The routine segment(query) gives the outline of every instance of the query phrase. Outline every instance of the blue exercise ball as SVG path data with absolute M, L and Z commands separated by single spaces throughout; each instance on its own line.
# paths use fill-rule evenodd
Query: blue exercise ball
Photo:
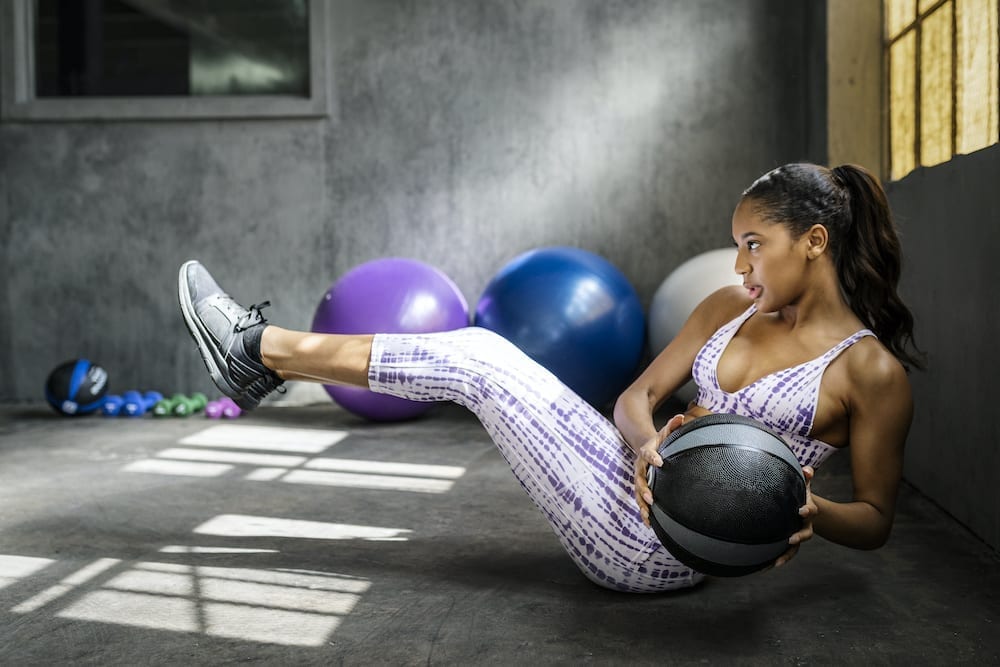
M 637 293 L 624 275 L 612 264 L 596 254 L 572 247 L 551 247 L 528 251 L 507 264 L 492 278 L 477 303 L 474 319 L 475 325 L 494 331 L 510 341 L 595 407 L 604 407 L 632 381 L 643 354 L 646 327 L 644 313 Z

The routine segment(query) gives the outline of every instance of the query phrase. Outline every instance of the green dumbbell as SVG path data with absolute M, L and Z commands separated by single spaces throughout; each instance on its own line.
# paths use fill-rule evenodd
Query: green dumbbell
M 157 402 L 154 406 L 152 412 L 155 417 L 168 417 L 173 415 L 175 407 L 182 400 L 187 400 L 182 394 L 175 394 L 169 398 L 165 398 Z
M 207 398 L 203 393 L 197 392 L 188 397 L 182 396 L 180 400 L 173 406 L 173 412 L 174 416 L 182 417 L 186 417 L 201 411 L 207 406 Z

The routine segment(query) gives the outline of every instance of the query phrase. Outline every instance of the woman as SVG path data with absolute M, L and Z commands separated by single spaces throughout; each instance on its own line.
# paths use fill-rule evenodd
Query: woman
M 268 325 L 259 310 L 267 303 L 244 308 L 227 296 L 198 262 L 187 262 L 179 273 L 179 296 L 185 321 L 217 386 L 248 410 L 287 379 L 348 384 L 414 400 L 453 400 L 476 413 L 522 486 L 549 521 L 568 554 L 587 577 L 604 587 L 631 592 L 654 592 L 692 586 L 704 578 L 679 562 L 661 545 L 648 525 L 650 493 L 644 479 L 648 466 L 662 464 L 655 450 L 669 432 L 685 421 L 713 412 L 732 412 L 755 418 L 783 433 L 808 475 L 834 450 L 851 445 L 854 499 L 838 504 L 809 493 L 801 511 L 805 523 L 776 565 L 784 564 L 815 531 L 830 540 L 856 548 L 877 548 L 889 536 L 912 405 L 904 364 L 917 362 L 906 348 L 912 336 L 912 316 L 896 295 L 900 266 L 900 248 L 882 187 L 860 167 L 827 168 L 795 163 L 771 171 L 746 189 L 733 217 L 732 228 L 745 288 L 722 289 L 701 303 L 676 338 L 616 401 L 614 425 L 502 337 L 475 327 L 435 334 L 334 335 L 292 331 Z M 696 401 L 657 432 L 652 419 L 658 406 L 693 375 L 700 387 Z

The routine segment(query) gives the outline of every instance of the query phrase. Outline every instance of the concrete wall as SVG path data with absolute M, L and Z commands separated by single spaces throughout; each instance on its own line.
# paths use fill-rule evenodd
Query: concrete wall
M 1000 466 L 1000 422 L 995 418 L 1000 396 L 997 374 L 1000 369 L 1000 313 L 996 305 L 996 250 L 1000 245 L 1000 203 L 995 186 L 1000 182 L 1000 146 L 993 146 L 934 167 L 919 170 L 886 187 L 903 235 L 905 264 L 902 291 L 916 318 L 917 343 L 929 354 L 927 371 L 911 374 L 916 411 L 907 447 L 905 477 L 994 548 L 1000 548 L 1000 489 L 995 478 Z
M 576 245 L 604 255 L 626 272 L 646 302 L 671 269 L 695 253 L 729 244 L 729 218 L 738 194 L 755 176 L 780 163 L 801 159 L 822 160 L 822 56 L 810 32 L 822 25 L 822 10 L 796 0 L 620 0 L 532 0 L 514 3 L 473 0 L 404 1 L 340 0 L 330 3 L 333 114 L 324 120 L 14 123 L 0 125 L 0 268 L 6 278 L 0 289 L 0 400 L 38 400 L 48 369 L 66 358 L 89 355 L 110 370 L 112 389 L 208 390 L 210 386 L 178 316 L 174 295 L 175 271 L 185 258 L 200 257 L 238 299 L 273 301 L 272 320 L 306 328 L 328 283 L 356 264 L 378 257 L 404 255 L 435 264 L 455 279 L 472 305 L 496 269 L 526 249 L 552 244 Z

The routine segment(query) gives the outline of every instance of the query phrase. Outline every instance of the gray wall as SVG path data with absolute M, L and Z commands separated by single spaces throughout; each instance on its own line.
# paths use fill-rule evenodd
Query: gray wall
M 202 259 L 238 299 L 273 301 L 272 320 L 294 327 L 308 327 L 315 307 L 328 284 L 351 267 L 374 258 L 401 254 L 435 264 L 455 279 L 473 306 L 486 282 L 508 259 L 535 246 L 571 244 L 605 255 L 628 275 L 647 304 L 660 281 L 688 256 L 729 243 L 729 219 L 738 194 L 756 176 L 779 163 L 801 159 L 821 160 L 823 96 L 820 39 L 822 12 L 796 0 L 655 0 L 401 1 L 343 0 L 330 3 L 333 115 L 321 120 L 3 124 L 0 128 L 0 268 L 6 278 L 0 289 L 0 400 L 38 400 L 47 370 L 67 357 L 88 356 L 108 367 L 114 391 L 133 387 L 188 391 L 211 388 L 176 311 L 174 288 L 176 267 L 189 256 Z
M 905 264 L 902 294 L 915 313 L 917 342 L 928 353 L 928 370 L 911 374 L 916 414 L 907 445 L 905 477 L 993 547 L 1000 548 L 1000 487 L 995 479 L 1000 467 L 1000 426 L 996 416 L 1000 398 L 997 375 L 1000 370 L 1000 317 L 996 302 L 996 252 L 1000 245 L 1000 204 L 995 189 L 1000 180 L 1000 146 L 996 145 L 932 168 L 921 169 L 886 187 L 903 235 Z

